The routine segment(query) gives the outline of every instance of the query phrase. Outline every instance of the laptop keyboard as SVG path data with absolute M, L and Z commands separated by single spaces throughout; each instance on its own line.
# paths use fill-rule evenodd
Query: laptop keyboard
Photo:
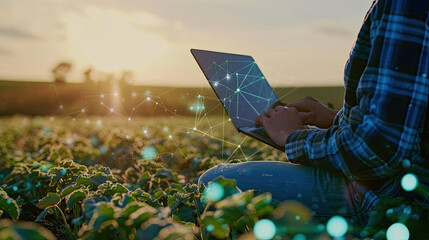
M 252 131 L 252 132 L 264 137 L 268 139 L 271 139 L 267 132 L 266 132 L 264 128 L 258 128 Z

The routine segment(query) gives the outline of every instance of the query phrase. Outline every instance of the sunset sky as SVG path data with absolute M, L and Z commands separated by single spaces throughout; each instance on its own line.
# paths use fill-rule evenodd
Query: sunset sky
M 234 0 L 50 0 L 0 0 L 0 79 L 23 80 L 52 81 L 51 69 L 61 61 L 70 61 L 73 67 L 69 75 L 69 81 L 78 82 L 83 80 L 83 72 L 90 67 L 106 73 L 112 73 L 118 76 L 122 70 L 132 70 L 135 83 L 141 85 L 185 86 L 208 86 L 207 82 L 190 53 L 189 48 L 196 48 L 252 55 L 271 84 L 277 86 L 307 86 L 342 85 L 343 69 L 350 50 L 353 45 L 365 14 L 371 5 L 371 0 Z

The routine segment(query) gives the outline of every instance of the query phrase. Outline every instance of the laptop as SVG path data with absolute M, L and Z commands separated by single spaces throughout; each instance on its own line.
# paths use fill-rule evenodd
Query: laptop
M 285 151 L 285 146 L 280 146 L 274 143 L 270 138 L 263 127 L 255 128 L 255 121 L 259 115 L 263 114 L 267 108 L 281 105 L 281 103 L 254 60 L 251 56 L 209 51 L 205 50 L 191 49 L 191 52 L 226 111 L 234 126 L 238 131 L 282 151 Z

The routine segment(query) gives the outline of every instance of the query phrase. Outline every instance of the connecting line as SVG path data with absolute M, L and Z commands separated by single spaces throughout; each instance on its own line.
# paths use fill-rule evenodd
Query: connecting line
M 253 156 L 260 152 L 264 149 L 268 147 L 268 145 L 266 145 L 264 146 L 257 151 L 252 154 L 249 156 L 248 157 L 248 158 L 252 158 Z
M 237 144 L 224 140 L 214 136 L 212 136 L 198 129 L 192 131 L 196 131 L 202 134 L 203 135 L 210 137 L 210 138 L 218 140 L 229 144 L 234 146 L 238 146 Z
M 235 145 L 237 146 L 235 150 L 232 152 L 228 158 L 227 160 L 226 158 L 226 163 L 228 163 L 230 158 L 232 157 L 237 150 L 237 149 L 241 149 L 241 145 L 246 139 L 247 141 L 247 135 L 240 143 L 239 145 Z M 245 153 L 241 150 L 243 153 L 243 154 Z
M 255 113 L 259 115 L 260 114 L 248 100 L 244 95 L 242 95 L 243 97 L 246 101 L 252 108 L 255 112 Z
M 240 86 L 240 88 L 244 89 L 245 88 L 252 85 L 256 84 L 256 83 L 261 81 L 264 80 L 260 77 L 256 76 L 256 77 L 260 78 L 256 80 L 252 82 L 251 82 L 248 84 L 244 86 Z
M 245 82 L 251 70 L 254 68 L 255 64 L 254 61 L 251 67 L 250 67 L 244 78 L 239 87 L 240 89 L 242 86 Z

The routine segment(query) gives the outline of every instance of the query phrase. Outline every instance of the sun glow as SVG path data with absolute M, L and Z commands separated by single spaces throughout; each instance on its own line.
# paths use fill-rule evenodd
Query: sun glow
M 139 69 L 161 57 L 169 49 L 169 43 L 158 34 L 152 33 L 163 26 L 163 21 L 155 16 L 142 12 L 127 14 L 119 10 L 105 9 L 92 6 L 86 8 L 80 13 L 73 12 L 65 15 L 62 20 L 65 26 L 68 51 L 76 61 L 88 63 L 98 69 L 109 72 L 127 69 Z

